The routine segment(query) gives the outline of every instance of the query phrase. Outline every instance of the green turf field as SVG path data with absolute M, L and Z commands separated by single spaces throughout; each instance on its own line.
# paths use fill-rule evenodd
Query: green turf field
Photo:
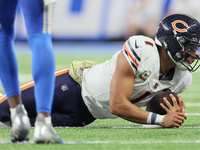
M 110 150 L 134 150 L 138 149 L 157 150 L 191 150 L 200 149 L 200 95 L 200 81 L 198 77 L 200 76 L 200 70 L 193 74 L 193 82 L 189 89 L 185 93 L 181 94 L 183 99 L 186 103 L 186 113 L 188 118 L 182 126 L 181 128 L 165 129 L 144 129 L 138 124 L 133 123 L 120 119 L 116 119 L 112 120 L 108 119 L 104 120 L 97 120 L 91 124 L 83 128 L 56 128 L 57 133 L 64 139 L 65 143 L 64 145 L 40 144 L 34 144 L 32 139 L 32 137 L 28 143 L 11 144 L 9 141 L 10 128 L 0 128 L 0 150 L 12 149 L 29 150 L 49 149 L 56 150 L 62 149 L 79 150 L 93 150 L 97 149 Z M 64 68 L 69 66 L 72 60 L 82 60 L 87 59 L 99 62 L 102 62 L 107 59 L 111 59 L 111 55 L 67 55 L 67 53 L 56 53 L 56 69 Z M 20 82 L 24 83 L 32 79 L 30 65 L 31 67 L 31 58 L 30 54 L 22 54 L 18 54 Z M 33 133 L 33 128 L 30 132 Z M 2 87 L 0 90 L 2 93 Z

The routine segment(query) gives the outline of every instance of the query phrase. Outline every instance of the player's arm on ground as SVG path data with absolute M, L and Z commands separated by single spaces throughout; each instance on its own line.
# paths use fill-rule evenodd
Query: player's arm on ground
M 131 95 L 133 90 L 134 90 L 134 73 L 132 69 L 122 53 L 120 53 L 117 60 L 117 65 L 111 81 L 110 88 L 110 109 L 111 113 L 129 121 L 138 123 L 145 124 L 147 123 L 147 119 L 149 115 L 149 112 L 143 110 L 130 102 L 128 99 Z M 184 118 L 185 118 L 184 114 L 179 112 L 171 112 L 165 116 L 163 120 L 164 122 L 163 126 L 166 127 L 178 127 L 184 122 Z M 165 120 L 167 119 L 168 121 Z

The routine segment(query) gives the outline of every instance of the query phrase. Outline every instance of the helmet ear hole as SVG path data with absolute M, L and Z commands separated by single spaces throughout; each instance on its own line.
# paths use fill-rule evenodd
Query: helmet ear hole
M 174 58 L 176 61 L 184 59 L 183 58 L 183 56 L 179 53 L 181 52 L 177 52 L 174 57 Z
M 181 36 L 176 38 L 178 39 L 178 43 L 179 42 L 181 46 L 185 46 L 183 44 L 187 41 Z

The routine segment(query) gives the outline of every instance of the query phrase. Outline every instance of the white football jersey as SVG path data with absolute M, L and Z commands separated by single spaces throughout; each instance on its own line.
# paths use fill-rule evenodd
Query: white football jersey
M 94 117 L 99 119 L 112 118 L 118 117 L 110 113 L 109 101 L 110 95 L 110 83 L 114 72 L 116 67 L 117 57 L 121 51 L 122 51 L 127 60 L 132 68 L 134 72 L 135 80 L 134 89 L 130 98 L 129 99 L 132 103 L 139 107 L 143 107 L 147 105 L 148 101 L 155 95 L 160 92 L 167 89 L 178 94 L 182 92 L 187 89 L 190 85 L 192 81 L 192 74 L 188 71 L 180 71 L 177 67 L 170 70 L 170 71 L 163 79 L 159 79 L 160 59 L 157 48 L 154 41 L 150 38 L 143 36 L 132 36 L 126 41 L 122 50 L 113 55 L 112 59 L 104 62 L 104 63 L 96 65 L 91 68 L 85 69 L 83 73 L 82 84 L 82 95 L 83 99 L 89 110 Z

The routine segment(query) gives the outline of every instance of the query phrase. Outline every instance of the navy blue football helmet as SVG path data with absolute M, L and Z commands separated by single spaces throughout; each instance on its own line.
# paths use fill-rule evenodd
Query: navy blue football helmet
M 182 70 L 188 70 L 193 72 L 197 70 L 199 68 L 200 64 L 199 62 L 200 58 L 200 23 L 194 18 L 188 15 L 182 14 L 173 14 L 166 17 L 161 20 L 157 30 L 155 41 L 157 45 L 164 47 L 164 48 L 169 56 L 177 66 L 178 67 Z M 190 62 L 186 59 L 190 57 L 191 57 Z

